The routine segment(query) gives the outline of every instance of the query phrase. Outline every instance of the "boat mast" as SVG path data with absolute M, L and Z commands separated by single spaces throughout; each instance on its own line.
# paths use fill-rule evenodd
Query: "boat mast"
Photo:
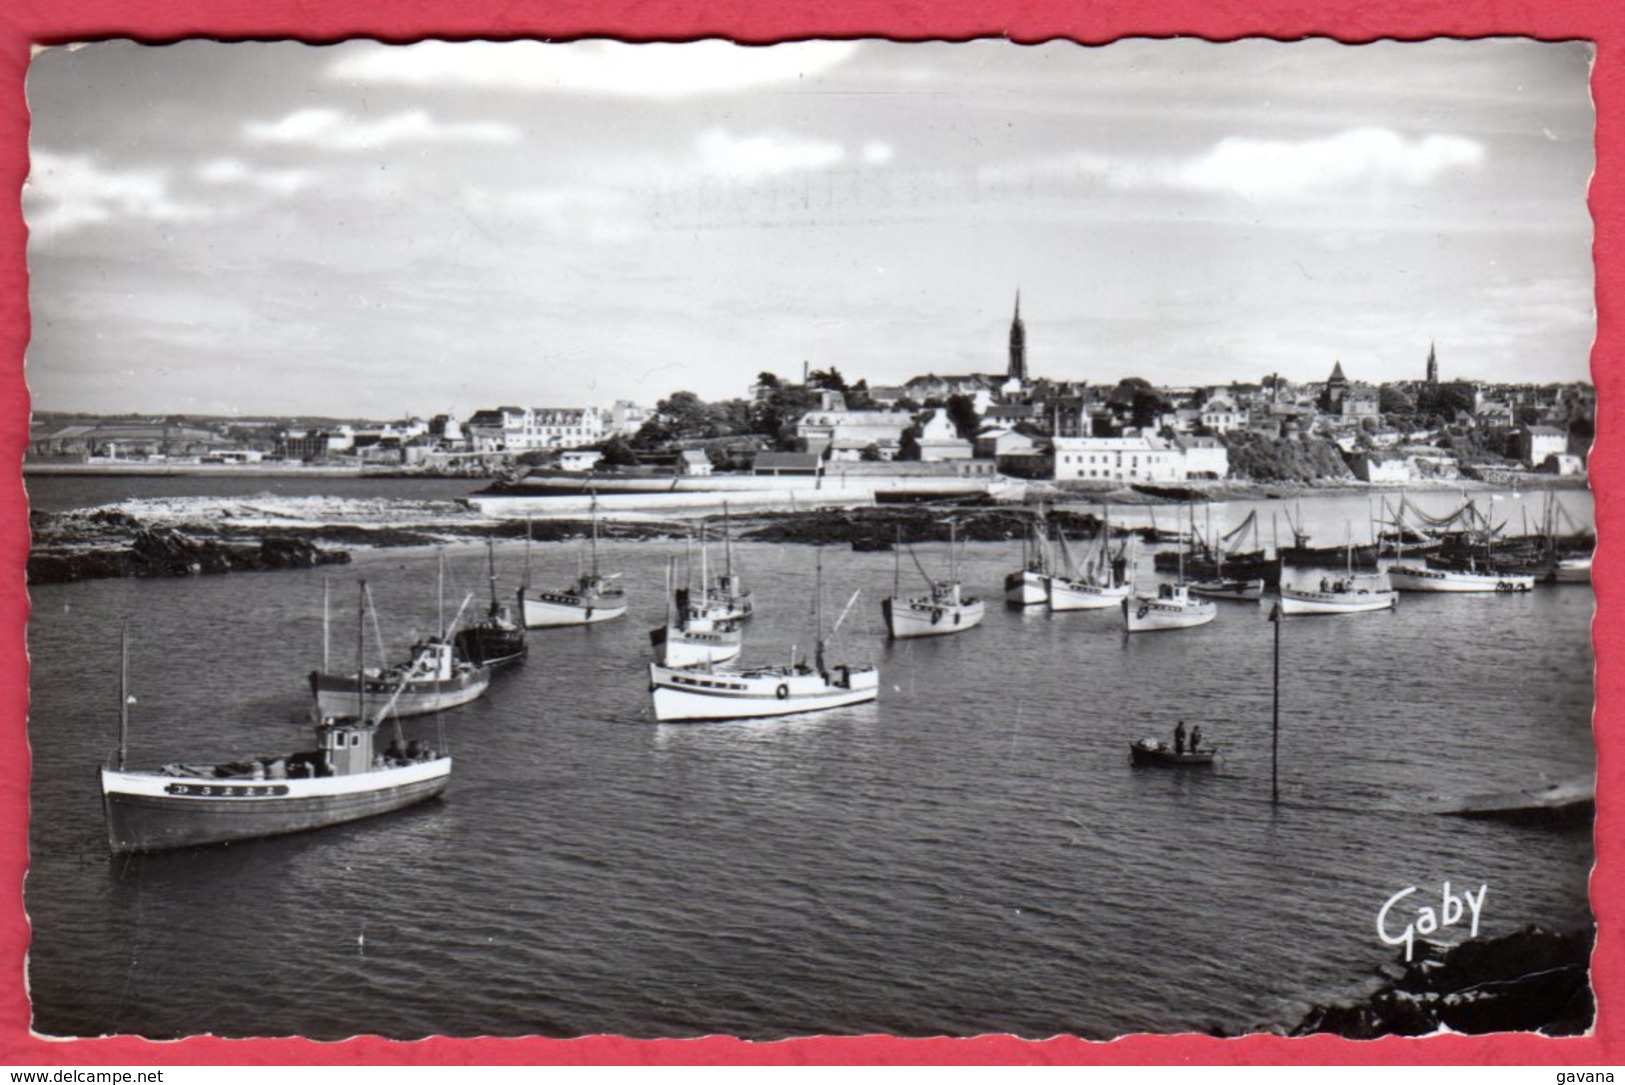
M 445 552 L 442 546 L 438 551 L 437 584 L 437 621 L 439 639 L 444 640 L 446 636 L 446 628 L 444 614 Z
M 818 549 L 816 558 L 815 577 L 815 666 L 820 675 L 825 674 L 825 635 L 822 620 L 822 550 Z
M 596 494 L 593 493 L 590 508 L 591 534 L 591 576 L 596 581 L 599 575 L 597 550 L 598 532 L 596 513 Z
M 119 738 L 116 767 L 120 772 L 125 769 L 126 759 L 128 724 L 128 707 L 131 700 L 128 687 L 128 618 L 122 624 L 121 639 L 120 713 Z
M 733 572 L 731 542 L 731 523 L 729 515 L 728 504 L 725 500 L 723 504 L 724 513 L 725 565 L 725 577 L 727 581 L 729 591 L 733 591 Z
M 330 673 L 330 645 L 329 612 L 330 578 L 324 576 L 323 583 L 323 658 L 322 669 L 323 673 Z
M 529 590 L 531 583 L 531 569 L 532 519 L 527 515 L 526 522 L 527 531 L 526 536 L 525 561 L 523 583 L 523 589 Z
M 360 582 L 360 593 L 358 615 L 358 631 L 357 672 L 356 676 L 358 705 L 357 710 L 357 719 L 360 723 L 365 721 L 364 701 L 365 693 L 364 659 L 364 638 L 366 610 L 367 583 L 363 578 Z
M 901 595 L 900 578 L 900 563 L 902 547 L 900 524 L 895 527 L 896 539 L 894 550 L 894 586 L 893 597 L 898 599 Z
M 488 538 L 488 582 L 493 612 L 499 606 L 496 591 L 496 577 L 494 563 L 494 540 Z

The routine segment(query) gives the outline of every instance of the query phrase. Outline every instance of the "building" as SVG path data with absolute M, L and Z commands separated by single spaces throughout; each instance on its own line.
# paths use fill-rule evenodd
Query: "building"
M 974 447 L 971 441 L 959 437 L 957 428 L 943 409 L 934 409 L 919 425 L 920 434 L 917 440 L 920 462 L 938 462 L 954 460 L 968 460 L 974 457 Z
M 915 415 L 907 411 L 878 411 L 819 410 L 808 412 L 796 423 L 796 438 L 806 441 L 809 451 L 839 453 L 842 459 L 860 459 L 862 450 L 872 445 L 882 450 L 889 448 L 895 451 L 905 430 L 914 423 Z
M 799 475 L 808 476 L 820 474 L 820 458 L 817 454 L 809 452 L 764 452 L 756 454 L 752 467 L 752 473 L 756 475 Z
M 1183 482 L 1186 477 L 1184 452 L 1157 438 L 1144 436 L 1120 437 L 1058 437 L 1053 439 L 1053 467 L 1055 480 L 1082 480 L 1128 482 Z
M 1435 344 L 1431 343 L 1427 359 L 1425 383 L 1430 387 L 1438 385 L 1438 366 L 1435 349 Z
M 675 463 L 675 474 L 691 477 L 709 477 L 712 473 L 712 464 L 710 458 L 703 450 L 689 449 L 679 453 Z
M 1213 436 L 1180 436 L 1173 438 L 1169 443 L 1182 454 L 1185 479 L 1208 479 L 1221 480 L 1229 477 L 1228 449 L 1221 439 Z
M 1534 425 L 1521 427 L 1511 433 L 1509 444 L 1509 455 L 1532 467 L 1542 465 L 1550 455 L 1566 455 L 1568 439 L 1564 431 L 1549 426 Z
M 1401 456 L 1391 456 L 1373 452 L 1357 452 L 1347 457 L 1347 462 L 1355 477 L 1364 482 L 1375 483 L 1407 482 L 1413 478 L 1411 466 L 1407 459 Z

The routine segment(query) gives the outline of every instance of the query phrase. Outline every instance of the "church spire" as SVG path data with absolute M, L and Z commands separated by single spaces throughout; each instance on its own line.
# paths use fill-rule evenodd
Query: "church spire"
M 1435 350 L 1435 344 L 1430 342 L 1429 354 L 1427 359 L 1426 376 L 1426 383 L 1429 385 L 1435 385 L 1438 381 L 1438 368 Z
M 1020 293 L 1019 288 L 1016 293 L 1014 313 L 1009 338 L 1008 378 L 1023 382 L 1027 381 L 1027 372 L 1025 352 L 1025 330 L 1020 314 Z

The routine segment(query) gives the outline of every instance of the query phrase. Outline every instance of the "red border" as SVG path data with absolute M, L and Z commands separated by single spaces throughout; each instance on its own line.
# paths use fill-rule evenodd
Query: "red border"
M 1598 863 L 1591 889 L 1600 932 L 1592 976 L 1601 1012 L 1594 1036 L 1562 1041 L 1526 1036 L 1458 1037 L 1354 1043 L 1337 1039 L 1133 1037 L 1105 1045 L 1061 1038 L 1036 1043 L 996 1036 L 962 1040 L 812 1039 L 753 1045 L 722 1036 L 692 1041 L 632 1041 L 608 1036 L 573 1040 L 432 1040 L 401 1044 L 368 1037 L 329 1045 L 300 1040 L 226 1041 L 205 1038 L 158 1045 L 128 1038 L 51 1043 L 31 1036 L 24 972 L 29 933 L 19 894 L 27 864 L 28 777 L 24 565 L 28 544 L 19 466 L 27 432 L 28 401 L 21 364 L 28 337 L 24 230 L 17 195 L 27 174 L 26 71 L 32 45 L 119 36 L 161 41 L 190 37 L 413 40 L 424 38 L 613 36 L 633 40 L 678 40 L 715 36 L 756 43 L 804 37 L 946 39 L 1007 36 L 1022 43 L 1061 37 L 1094 44 L 1125 36 L 1276 37 L 1332 36 L 1344 41 L 1519 35 L 1549 39 L 1590 39 L 1598 45 L 1592 88 L 1598 112 L 1596 177 L 1590 197 L 1596 232 L 1599 335 L 1593 354 L 1600 436 L 1591 463 L 1601 550 L 1596 567 L 1597 721 L 1613 718 L 1623 698 L 1615 653 L 1621 634 L 1613 529 L 1625 523 L 1613 486 L 1620 476 L 1621 403 L 1615 308 L 1621 289 L 1622 156 L 1625 150 L 1625 9 L 1577 0 L 1548 0 L 1540 5 L 1478 0 L 1371 0 L 1314 7 L 1285 1 L 1113 0 L 1089 6 L 1042 0 L 997 7 L 968 0 L 882 4 L 867 0 L 826 0 L 801 12 L 743 0 L 701 6 L 691 0 L 651 0 L 619 13 L 591 0 L 522 5 L 509 0 L 363 0 L 319 5 L 290 0 L 18 0 L 0 7 L 0 190 L 10 193 L 0 214 L 0 503 L 0 610 L 7 624 L 0 646 L 0 792 L 0 897 L 0 1065 L 369 1064 L 990 1064 L 1537 1063 L 1579 1067 L 1625 1063 L 1619 919 L 1622 843 L 1608 831 L 1619 826 L 1620 742 L 1599 725 Z

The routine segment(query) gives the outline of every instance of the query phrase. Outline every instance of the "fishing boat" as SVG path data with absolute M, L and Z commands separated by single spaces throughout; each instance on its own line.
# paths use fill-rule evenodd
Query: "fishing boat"
M 1413 564 L 1397 564 L 1388 568 L 1387 575 L 1394 590 L 1410 592 L 1461 593 L 1518 593 L 1531 591 L 1534 583 L 1534 575 L 1482 571 L 1475 568 L 1449 569 Z
M 522 623 L 528 628 L 544 628 L 592 624 L 625 616 L 627 604 L 623 589 L 614 582 L 618 574 L 606 576 L 600 572 L 598 558 L 598 524 L 595 501 L 591 511 L 590 562 L 586 570 L 578 572 L 577 580 L 571 586 L 555 591 L 532 589 L 530 583 L 530 531 L 527 523 L 526 569 L 525 582 L 518 595 Z
M 936 580 L 927 573 L 910 547 L 909 553 L 930 588 L 928 595 L 908 597 L 902 596 L 900 582 L 900 551 L 897 558 L 893 595 L 882 601 L 882 610 L 891 639 L 904 639 L 964 632 L 977 626 L 985 615 L 985 605 L 979 598 L 964 596 L 957 572 L 957 548 L 953 522 L 950 521 L 949 557 L 950 569 L 948 580 Z
M 148 852 L 249 840 L 321 828 L 394 811 L 441 795 L 449 781 L 452 758 L 414 741 L 402 744 L 399 734 L 386 752 L 375 749 L 380 715 L 351 721 L 323 719 L 315 726 L 316 743 L 312 749 L 221 764 L 172 763 L 147 771 L 126 766 L 129 696 L 127 647 L 121 672 L 121 703 L 119 745 L 114 763 L 99 772 L 109 847 L 113 853 Z M 367 683 L 357 675 L 358 696 Z
M 1161 583 L 1156 595 L 1137 595 L 1122 602 L 1127 632 L 1132 633 L 1190 628 L 1212 622 L 1217 615 L 1217 605 L 1210 601 L 1191 599 L 1187 585 Z
M 1555 583 L 1589 583 L 1591 579 L 1592 558 L 1589 554 L 1582 557 L 1558 558 L 1550 573 L 1550 580 Z
M 488 559 L 488 581 L 490 589 L 490 603 L 484 619 L 457 630 L 453 640 L 460 656 L 475 665 L 495 668 L 521 660 L 526 656 L 528 648 L 525 626 L 515 619 L 511 608 L 500 601 L 496 589 L 496 576 L 494 562 L 494 543 L 487 539 Z
M 1322 577 L 1317 586 L 1292 585 L 1282 584 L 1280 591 L 1282 613 L 1288 616 L 1344 614 L 1391 609 L 1396 606 L 1397 594 L 1383 575 L 1355 575 L 1355 548 L 1352 542 L 1350 525 L 1346 542 L 1345 575 L 1337 579 Z
M 650 638 L 658 662 L 666 667 L 681 668 L 725 662 L 739 656 L 742 646 L 742 635 L 737 620 L 718 617 L 718 609 L 700 598 L 687 586 L 674 588 L 673 570 L 668 564 L 666 590 L 668 605 L 666 620 L 662 626 L 651 631 Z
M 753 614 L 753 593 L 744 587 L 742 580 L 735 570 L 728 510 L 726 502 L 724 508 L 724 543 L 725 565 L 724 572 L 718 575 L 714 583 L 707 581 L 705 589 L 705 602 L 714 620 L 729 621 L 743 621 Z M 702 552 L 704 545 L 704 528 L 702 524 Z
M 1044 514 L 1042 508 L 1023 539 L 1022 566 L 1006 575 L 1004 583 L 1006 601 L 1012 605 L 1023 607 L 1045 604 L 1049 594 L 1047 585 L 1052 573 L 1052 561 Z
M 1397 595 L 1395 591 L 1380 586 L 1381 578 L 1322 579 L 1319 587 L 1289 586 L 1283 584 L 1280 590 L 1282 613 L 1288 616 L 1343 614 L 1392 609 L 1396 606 Z
M 360 669 L 357 676 L 330 671 L 327 665 L 325 604 L 324 600 L 324 661 L 322 670 L 310 673 L 309 680 L 319 719 L 362 719 L 366 702 L 388 702 L 392 714 L 403 717 L 433 713 L 467 704 L 482 695 L 490 684 L 491 669 L 459 658 L 452 638 L 447 636 L 444 625 L 438 635 L 420 641 L 412 647 L 407 660 L 399 664 Z M 361 582 L 360 628 L 364 629 L 370 598 L 365 580 Z
M 822 618 L 822 579 L 820 562 L 815 617 L 818 629 L 814 659 L 809 663 L 792 648 L 788 664 L 750 666 L 705 664 L 687 669 L 650 663 L 650 687 L 655 718 L 661 722 L 691 722 L 772 717 L 826 710 L 872 701 L 878 697 L 879 677 L 876 667 L 827 663 Z M 836 633 L 859 596 L 855 591 L 829 635 Z
M 1179 581 L 1173 584 L 1159 583 L 1156 595 L 1137 595 L 1122 601 L 1126 632 L 1131 633 L 1189 628 L 1210 623 L 1217 615 L 1217 606 L 1214 602 L 1191 598 L 1188 587 L 1184 581 L 1183 563 L 1178 566 Z
M 1128 597 L 1131 587 L 1124 573 L 1128 563 L 1121 554 L 1114 558 L 1109 552 L 1109 520 L 1103 515 L 1098 539 L 1080 568 L 1073 560 L 1063 531 L 1057 533 L 1062 569 L 1066 575 L 1055 574 L 1048 577 L 1045 582 L 1048 607 L 1053 612 L 1106 609 L 1118 606 Z
M 1485 522 L 1481 532 L 1487 563 L 1481 568 L 1475 555 L 1459 557 L 1446 565 L 1424 558 L 1421 562 L 1405 562 L 1401 540 L 1398 560 L 1386 571 L 1390 584 L 1396 591 L 1434 593 L 1519 593 L 1532 591 L 1535 577 L 1530 574 L 1498 570 L 1493 566 L 1491 543 L 1495 530 Z M 1406 504 L 1403 498 L 1395 515 L 1396 538 L 1404 540 Z M 1472 514 L 1459 509 L 1447 519 L 1453 521 L 1462 517 L 1476 515 L 1476 508 L 1469 501 L 1463 509 L 1473 509 Z M 1430 525 L 1442 522 L 1437 518 L 1430 518 Z
M 1165 742 L 1155 738 L 1145 738 L 1130 744 L 1131 761 L 1135 765 L 1145 766 L 1149 765 L 1175 767 L 1212 767 L 1217 752 L 1216 748 L 1194 751 L 1177 752 Z

